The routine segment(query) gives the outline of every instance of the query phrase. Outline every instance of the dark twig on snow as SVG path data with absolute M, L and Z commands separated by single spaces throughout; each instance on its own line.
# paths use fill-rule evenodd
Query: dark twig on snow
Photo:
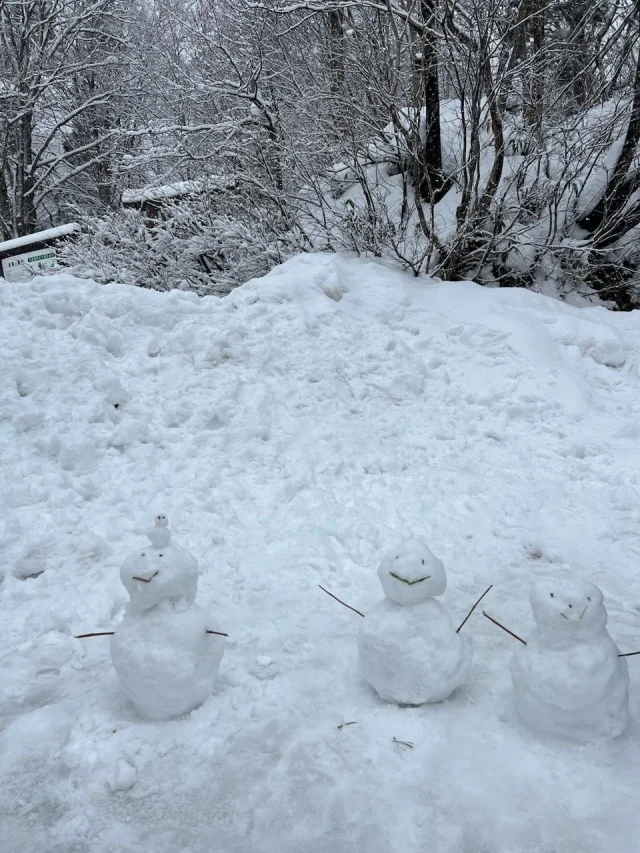
M 94 637 L 112 635 L 116 633 L 113 631 L 107 631 L 105 632 L 96 632 L 78 635 L 75 635 L 74 638 L 79 639 L 89 638 Z
M 344 728 L 345 727 L 357 724 L 358 721 L 350 721 L 341 724 L 337 726 L 337 729 L 340 730 Z
M 394 736 L 391 741 L 401 748 L 401 749 L 406 750 L 407 748 L 412 749 L 414 748 L 414 744 L 412 742 L 397 740 Z
M 493 584 L 491 584 L 482 594 L 474 604 L 463 620 L 459 626 L 456 630 L 456 633 L 459 633 L 462 628 L 468 620 L 474 611 L 477 606 L 481 601 L 488 593 L 492 589 Z
M 323 586 L 319 585 L 320 589 L 340 603 L 344 606 L 351 610 L 359 615 L 364 618 L 366 614 L 364 614 L 355 608 L 347 604 L 332 593 L 327 590 Z
M 620 657 L 624 657 L 640 655 L 640 651 L 636 651 L 636 652 L 627 653 L 619 654 L 618 656 Z
M 484 616 L 507 633 L 514 638 L 524 645 L 527 645 L 526 641 L 516 634 L 507 628 L 495 619 L 489 615 L 483 610 L 482 612 Z
M 114 635 L 116 633 L 113 631 L 108 631 L 104 632 L 96 632 L 78 635 L 74 635 L 76 639 L 81 639 L 102 636 Z M 209 630 L 206 630 L 206 634 L 214 634 L 227 637 L 230 636 L 226 633 Z

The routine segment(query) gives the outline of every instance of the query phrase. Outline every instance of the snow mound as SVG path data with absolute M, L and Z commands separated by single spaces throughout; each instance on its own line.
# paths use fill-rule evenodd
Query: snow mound
M 401 708 L 382 702 L 357 676 L 356 635 L 361 619 L 317 590 L 320 583 L 366 614 L 381 597 L 374 570 L 401 530 L 425 537 L 446 566 L 449 583 L 443 602 L 457 624 L 490 582 L 495 586 L 482 605 L 518 633 L 529 633 L 528 589 L 536 577 L 580 575 L 604 589 L 612 638 L 624 652 L 639 649 L 640 409 L 640 317 L 571 306 L 528 292 L 412 278 L 373 262 L 326 255 L 303 255 L 221 299 L 98 284 L 61 275 L 0 287 L 0 543 L 3 682 L 0 694 L 0 814 L 0 848 L 15 853 L 379 853 L 530 853 L 626 851 L 637 827 L 639 659 L 630 657 L 632 725 L 621 738 L 591 748 L 547 741 L 522 731 L 511 711 L 509 664 L 514 641 L 476 612 L 462 630 L 474 636 L 474 661 L 469 680 L 445 702 L 421 708 Z M 73 639 L 79 633 L 114 630 L 127 603 L 117 570 L 157 512 L 167 512 L 176 538 L 200 564 L 199 601 L 229 636 L 215 693 L 185 718 L 159 723 L 142 722 L 120 692 L 109 659 L 108 638 Z

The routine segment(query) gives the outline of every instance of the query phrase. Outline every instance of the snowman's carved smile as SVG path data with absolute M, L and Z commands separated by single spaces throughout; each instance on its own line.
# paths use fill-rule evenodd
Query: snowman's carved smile
M 136 581 L 139 581 L 145 583 L 149 583 L 159 574 L 159 570 L 157 570 L 151 577 L 147 578 L 145 578 L 137 576 L 133 576 L 132 579 Z
M 390 571 L 389 575 L 395 579 L 401 581 L 401 582 L 411 586 L 422 582 L 429 579 L 432 576 L 426 576 L 412 581 L 405 578 L 395 573 Z
M 559 615 L 574 624 L 576 624 L 581 621 L 587 610 L 590 604 L 587 604 L 577 618 L 578 619 L 572 618 L 561 611 Z

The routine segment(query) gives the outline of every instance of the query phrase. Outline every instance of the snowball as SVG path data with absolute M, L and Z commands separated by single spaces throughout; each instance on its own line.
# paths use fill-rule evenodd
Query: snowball
M 398 604 L 405 605 L 414 604 L 441 594 L 445 591 L 447 580 L 443 563 L 433 554 L 424 540 L 414 537 L 399 544 L 385 555 L 378 570 L 378 575 L 384 592 L 388 599 Z
M 206 633 L 207 629 L 217 630 L 202 609 L 194 604 L 175 605 L 166 602 L 142 613 L 128 613 L 111 639 L 111 659 L 123 692 L 142 716 L 156 720 L 167 719 L 187 713 L 202 703 L 211 693 L 224 651 L 223 637 Z
M 530 601 L 538 632 L 549 643 L 571 642 L 599 636 L 607 623 L 607 613 L 603 603 L 603 596 L 600 589 L 587 581 L 575 578 L 557 579 L 553 578 L 538 581 L 532 587 L 530 593 Z
M 119 759 L 107 779 L 107 784 L 112 791 L 124 791 L 129 789 L 135 784 L 136 778 L 136 770 L 130 763 L 123 759 Z
M 383 699 L 402 704 L 419 704 L 443 701 L 466 679 L 472 657 L 471 643 L 466 635 L 457 633 L 449 615 L 441 603 L 429 598 L 408 608 L 385 598 L 369 612 L 361 623 L 358 639 L 359 669 L 361 675 Z

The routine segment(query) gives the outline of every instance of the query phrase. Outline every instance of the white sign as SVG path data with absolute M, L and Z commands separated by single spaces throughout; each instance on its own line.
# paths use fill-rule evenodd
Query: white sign
M 19 254 L 2 260 L 2 271 L 4 278 L 8 281 L 18 282 L 25 281 L 44 270 L 57 268 L 56 250 L 50 247 L 39 250 L 34 250 L 30 252 Z

